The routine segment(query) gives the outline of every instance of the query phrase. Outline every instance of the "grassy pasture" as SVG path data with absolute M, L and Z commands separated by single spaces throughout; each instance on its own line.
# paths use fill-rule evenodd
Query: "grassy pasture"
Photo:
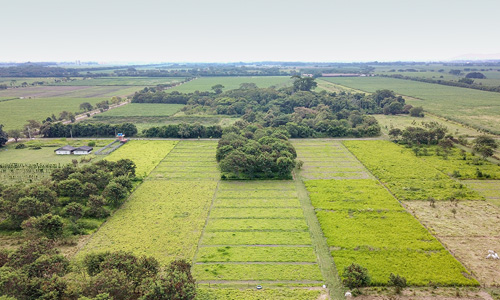
M 169 116 L 174 114 L 180 110 L 184 105 L 180 104 L 143 104 L 132 103 L 110 110 L 104 112 L 93 117 L 99 119 L 109 117 L 126 117 L 124 118 L 133 117 L 154 117 Z
M 164 84 L 178 82 L 182 81 L 186 78 L 182 77 L 121 77 L 99 77 L 101 78 L 83 79 L 76 79 L 76 80 L 58 83 L 55 83 L 55 85 L 62 86 L 142 86 L 155 86 L 159 84 Z
M 463 125 L 459 123 L 450 121 L 442 118 L 427 114 L 424 118 L 415 118 L 408 115 L 374 115 L 380 125 L 383 134 L 387 136 L 390 129 L 394 128 L 398 128 L 403 129 L 410 126 L 415 127 L 423 127 L 422 122 L 428 123 L 431 122 L 436 122 L 448 128 L 448 133 L 452 134 L 455 136 L 459 136 L 463 135 L 469 137 L 474 137 L 482 134 L 480 132 L 472 128 Z
M 195 182 L 171 181 L 167 183 L 163 181 L 147 180 L 137 188 L 122 208 L 118 210 L 98 232 L 94 234 L 86 246 L 77 254 L 82 257 L 87 253 L 95 251 L 115 251 L 119 250 L 130 251 L 137 255 L 144 255 L 156 257 L 163 265 L 174 259 L 182 258 L 192 261 L 208 211 L 213 194 L 216 186 L 216 182 Z
M 312 300 L 323 299 L 324 291 L 307 289 L 291 289 L 287 288 L 259 290 L 251 289 L 246 290 L 223 288 L 213 288 L 203 287 L 197 290 L 198 294 L 196 299 L 208 299 L 231 300 L 265 300 L 269 299 L 278 300 L 286 300 L 290 299 L 299 300 Z
M 476 191 L 490 202 L 500 208 L 500 180 L 482 180 L 480 181 L 468 180 L 463 182 Z
M 250 76 L 244 77 L 224 77 L 201 77 L 181 85 L 168 90 L 169 91 L 175 91 L 189 93 L 187 92 L 202 91 L 211 91 L 211 87 L 218 84 L 221 84 L 225 87 L 224 90 L 228 90 L 240 88 L 239 87 L 241 83 L 255 83 L 258 87 L 263 88 L 274 86 L 281 87 L 286 85 L 290 85 L 292 81 L 289 76 L 270 76 L 254 77 Z
M 367 92 L 374 92 L 380 89 L 390 89 L 401 95 L 414 97 L 406 100 L 408 103 L 417 106 L 422 106 L 427 110 L 437 115 L 472 126 L 475 128 L 489 130 L 494 133 L 500 134 L 500 93 L 488 92 L 470 89 L 418 82 L 391 78 L 371 77 L 361 77 L 357 78 L 324 78 L 320 79 Z
M 482 199 L 482 197 L 462 184 L 452 179 L 440 171 L 432 164 L 424 161 L 415 155 L 411 150 L 388 141 L 344 141 L 343 144 L 376 176 L 385 184 L 398 199 L 403 200 L 425 200 L 429 197 L 433 197 L 437 200 L 445 200 L 451 197 L 457 199 Z

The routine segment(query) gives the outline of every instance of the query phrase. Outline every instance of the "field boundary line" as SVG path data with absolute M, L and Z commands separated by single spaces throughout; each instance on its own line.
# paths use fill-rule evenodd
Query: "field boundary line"
M 318 220 L 316 216 L 315 211 L 310 199 L 302 179 L 294 169 L 294 179 L 297 189 L 298 198 L 299 198 L 307 225 L 313 247 L 316 255 L 318 264 L 325 283 L 328 289 L 329 298 L 337 300 L 344 299 L 343 289 L 337 270 L 334 260 L 330 252 L 325 238 Z
M 198 243 L 193 259 L 192 267 L 197 263 L 196 261 L 198 254 L 199 250 L 202 246 L 202 243 L 204 235 L 206 231 L 206 227 L 207 227 L 214 204 L 219 187 L 220 183 L 220 179 L 219 179 L 216 186 L 212 199 L 207 216 L 201 233 L 200 236 Z

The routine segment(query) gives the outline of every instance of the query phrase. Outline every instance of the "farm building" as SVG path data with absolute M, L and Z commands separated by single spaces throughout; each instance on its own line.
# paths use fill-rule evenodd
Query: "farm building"
M 86 146 L 82 146 L 78 148 L 73 147 L 69 145 L 66 145 L 66 146 L 59 148 L 55 150 L 55 153 L 59 155 L 68 155 L 72 154 L 77 155 L 86 155 L 91 153 L 93 149 L 93 147 Z
M 67 145 L 65 146 L 64 146 L 55 150 L 55 153 L 59 155 L 68 155 L 72 154 L 72 152 L 77 148 Z
M 73 154 L 78 155 L 86 155 L 91 153 L 93 149 L 93 147 L 87 146 L 82 146 L 73 150 Z

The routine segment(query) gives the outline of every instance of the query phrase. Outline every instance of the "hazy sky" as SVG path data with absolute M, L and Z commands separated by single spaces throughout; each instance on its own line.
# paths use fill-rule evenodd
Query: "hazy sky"
M 0 61 L 132 61 L 207 61 L 212 62 L 273 60 L 278 61 L 358 61 L 433 60 L 448 59 L 467 53 L 500 53 L 500 0 L 494 0 L 264 0 L 143 0 L 139 1 L 121 0 L 14 0 L 2 2 L 0 46 Z

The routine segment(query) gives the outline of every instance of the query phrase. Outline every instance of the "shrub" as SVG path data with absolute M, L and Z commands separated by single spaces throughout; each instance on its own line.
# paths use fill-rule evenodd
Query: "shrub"
M 343 280 L 342 279 L 343 284 L 351 289 L 369 286 L 371 279 L 366 268 L 354 263 L 349 266 L 344 268 L 344 272 L 342 276 Z
M 25 149 L 26 147 L 27 146 L 23 143 L 16 145 L 15 149 Z
M 395 275 L 392 273 L 391 272 L 389 279 L 389 285 L 394 286 L 395 288 L 395 292 L 398 294 L 400 294 L 402 290 L 403 289 L 407 286 L 407 282 L 405 277 L 397 275 Z

